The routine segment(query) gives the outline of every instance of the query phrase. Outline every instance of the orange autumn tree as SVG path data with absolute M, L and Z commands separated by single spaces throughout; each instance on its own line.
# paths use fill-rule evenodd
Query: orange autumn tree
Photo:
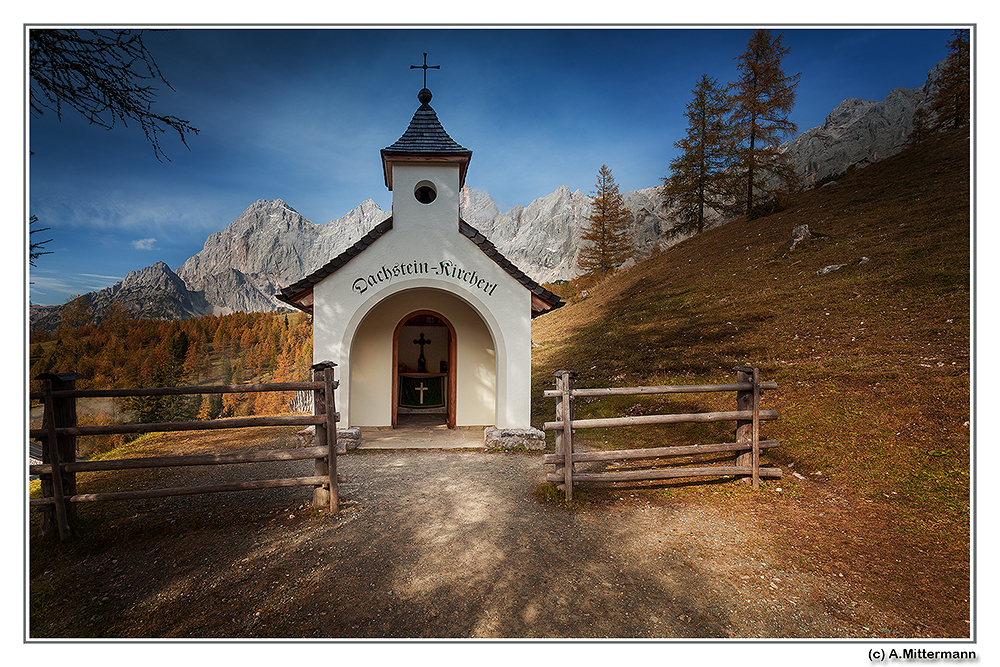
M 598 180 L 592 193 L 591 212 L 581 237 L 585 245 L 581 249 L 577 259 L 578 268 L 587 275 L 600 278 L 614 271 L 633 255 L 634 249 L 631 228 L 632 217 L 624 202 L 610 168 L 603 163 L 598 173 Z
M 312 343 L 310 316 L 302 313 L 235 313 L 221 317 L 210 315 L 186 320 L 164 321 L 133 319 L 120 307 L 98 324 L 82 323 L 70 319 L 54 333 L 38 330 L 31 333 L 31 379 L 43 373 L 77 371 L 86 376 L 77 385 L 81 388 L 132 388 L 156 386 L 302 381 L 311 379 Z M 135 408 L 153 421 L 180 419 L 279 413 L 287 411 L 293 392 L 271 392 L 263 394 L 246 393 L 226 395 L 228 401 L 224 405 L 221 393 L 179 401 L 149 401 Z M 32 381 L 32 390 L 40 389 L 40 382 Z

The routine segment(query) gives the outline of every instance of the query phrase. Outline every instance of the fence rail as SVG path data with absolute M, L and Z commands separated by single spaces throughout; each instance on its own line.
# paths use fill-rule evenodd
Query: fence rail
M 544 423 L 543 430 L 556 432 L 556 453 L 543 455 L 543 464 L 555 464 L 555 472 L 547 473 L 547 480 L 564 486 L 567 501 L 572 499 L 574 482 L 608 482 L 645 481 L 685 477 L 718 476 L 749 476 L 754 488 L 758 488 L 760 477 L 781 477 L 781 470 L 777 468 L 759 468 L 759 451 L 779 446 L 779 441 L 760 441 L 760 422 L 778 419 L 777 410 L 760 410 L 760 398 L 764 390 L 777 389 L 777 382 L 760 382 L 758 368 L 741 366 L 734 369 L 737 373 L 737 382 L 728 384 L 575 389 L 575 372 L 564 370 L 556 372 L 556 390 L 545 390 L 544 396 L 556 398 L 556 420 Z M 737 424 L 735 442 L 613 451 L 575 452 L 573 436 L 575 429 L 619 427 L 656 424 L 707 423 L 734 420 Z M 598 419 L 576 419 L 574 399 L 578 397 L 594 397 L 691 393 L 705 393 L 709 392 L 737 392 L 737 410 L 733 411 L 604 418 Z M 688 457 L 721 452 L 737 453 L 734 466 L 679 467 L 607 472 L 585 472 L 574 469 L 576 463 Z
M 45 535 L 56 531 L 63 541 L 71 535 L 71 525 L 75 517 L 74 503 L 113 500 L 129 500 L 232 491 L 298 486 L 314 486 L 313 501 L 314 506 L 326 505 L 336 513 L 339 503 L 338 482 L 342 480 L 336 470 L 337 431 L 336 424 L 340 417 L 336 411 L 333 391 L 338 384 L 334 379 L 334 362 L 322 362 L 313 366 L 314 380 L 310 382 L 93 390 L 75 390 L 75 382 L 83 377 L 75 373 L 48 373 L 41 376 L 44 391 L 28 393 L 30 398 L 44 401 L 43 429 L 29 429 L 29 437 L 40 441 L 43 446 L 42 464 L 29 465 L 29 474 L 40 475 L 43 498 L 29 500 L 29 506 L 43 510 L 42 530 Z M 76 425 L 76 399 L 81 398 L 140 397 L 192 394 L 271 392 L 276 391 L 310 391 L 313 395 L 313 416 L 286 415 L 199 421 L 168 422 L 81 427 Z M 315 425 L 315 446 L 302 448 L 76 462 L 76 436 L 90 435 L 224 429 L 289 425 Z M 310 476 L 207 485 L 84 494 L 77 493 L 75 473 L 84 472 L 299 460 L 315 460 L 314 475 Z

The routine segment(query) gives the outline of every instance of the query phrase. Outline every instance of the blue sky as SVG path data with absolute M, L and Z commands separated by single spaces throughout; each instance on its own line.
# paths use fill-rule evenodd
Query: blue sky
M 133 124 L 105 131 L 68 112 L 60 123 L 52 113 L 30 119 L 29 210 L 54 239 L 30 274 L 30 303 L 57 305 L 73 295 L 107 287 L 131 272 L 162 260 L 175 270 L 202 247 L 208 234 L 221 231 L 256 200 L 280 198 L 316 224 L 336 219 L 370 197 L 388 212 L 392 194 L 384 186 L 379 151 L 399 138 L 417 107 L 423 72 L 409 69 L 428 53 L 428 63 L 442 67 L 427 73 L 435 110 L 451 137 L 474 152 L 466 185 L 489 192 L 502 211 L 546 195 L 563 185 L 590 193 L 601 163 L 610 166 L 622 191 L 658 186 L 685 130 L 684 108 L 703 72 L 724 83 L 736 80 L 736 59 L 754 28 L 412 28 L 189 28 L 147 33 L 144 40 L 174 90 L 160 90 L 157 110 L 184 118 L 201 131 L 185 148 L 175 136 L 162 135 L 161 146 L 171 160 L 158 162 L 140 129 Z M 946 56 L 951 27 L 809 28 L 769 26 L 791 50 L 784 62 L 786 73 L 802 72 L 793 118 L 801 132 L 821 124 L 829 112 L 846 97 L 881 100 L 894 88 L 922 86 L 929 69 Z

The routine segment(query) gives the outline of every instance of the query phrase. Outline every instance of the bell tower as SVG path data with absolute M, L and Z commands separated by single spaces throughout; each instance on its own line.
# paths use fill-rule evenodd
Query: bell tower
M 410 67 L 424 69 L 425 85 L 417 95 L 420 105 L 403 135 L 393 144 L 381 150 L 386 188 L 393 192 L 392 211 L 395 228 L 415 226 L 441 231 L 441 224 L 458 224 L 459 210 L 459 193 L 465 182 L 465 176 L 473 153 L 456 142 L 447 134 L 430 104 L 432 93 L 426 86 L 426 69 L 440 66 L 427 66 L 425 53 L 425 65 Z

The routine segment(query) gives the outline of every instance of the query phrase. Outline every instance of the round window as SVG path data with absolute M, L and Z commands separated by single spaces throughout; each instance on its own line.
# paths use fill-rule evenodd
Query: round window
M 424 204 L 428 204 L 434 201 L 436 197 L 436 190 L 432 182 L 424 180 L 416 184 L 414 191 L 414 195 L 418 202 Z

